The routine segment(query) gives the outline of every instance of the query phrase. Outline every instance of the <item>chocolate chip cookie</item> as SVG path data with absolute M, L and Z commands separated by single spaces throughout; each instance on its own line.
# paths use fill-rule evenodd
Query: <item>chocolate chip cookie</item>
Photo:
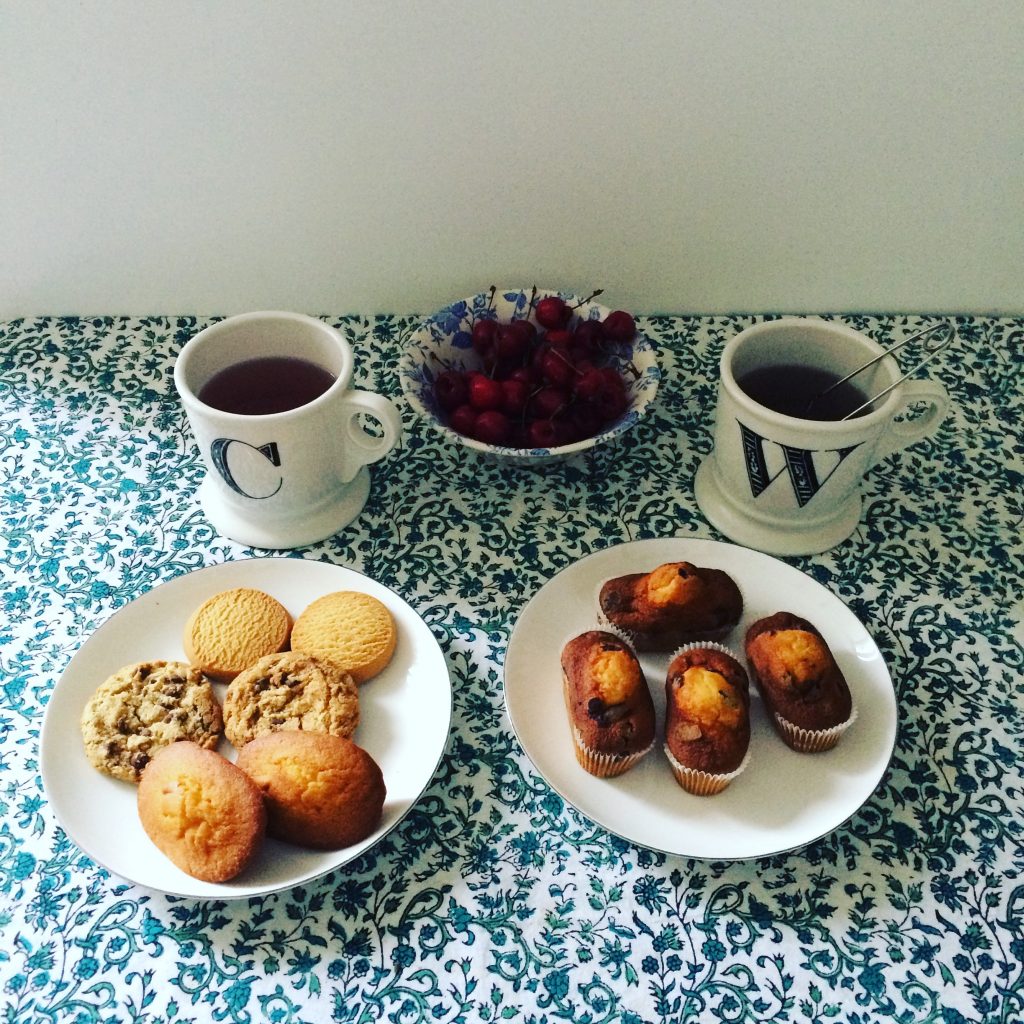
M 224 709 L 225 735 L 237 749 L 259 736 L 273 731 L 298 730 L 331 734 L 347 738 L 355 731 L 359 721 L 359 701 L 357 688 L 351 676 L 329 662 L 297 652 L 284 652 L 266 656 L 235 677 L 229 685 L 225 696 Z
M 199 671 L 182 662 L 148 661 L 125 666 L 99 686 L 82 711 L 81 727 L 87 758 L 99 770 L 121 780 L 137 783 L 143 770 L 157 751 L 179 740 L 190 740 L 207 749 L 216 748 L 223 726 L 221 709 L 210 684 Z

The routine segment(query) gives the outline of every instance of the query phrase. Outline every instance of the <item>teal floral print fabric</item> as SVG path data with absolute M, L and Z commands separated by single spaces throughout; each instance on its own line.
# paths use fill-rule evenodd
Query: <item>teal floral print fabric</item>
M 48 808 L 39 775 L 39 733 L 47 701 L 74 652 L 115 610 L 164 581 L 203 566 L 258 554 L 214 534 L 195 501 L 203 470 L 171 381 L 175 354 L 208 319 L 46 317 L 0 324 L 0 517 L 3 529 L 0 640 L 0 1019 L 6 1022 L 395 1022 L 585 1021 L 594 1024 L 729 1022 L 1010 1024 L 1024 1020 L 1024 544 L 1024 321 L 1009 318 L 957 317 L 958 343 L 930 371 L 953 395 L 953 410 L 935 437 L 881 463 L 866 480 L 864 515 L 854 537 L 823 555 L 788 560 L 843 600 L 864 623 L 886 658 L 898 696 L 899 726 L 895 755 L 875 794 L 836 831 L 794 852 L 751 862 L 697 862 L 630 845 L 588 821 L 551 790 L 519 749 L 502 708 L 502 657 L 519 611 L 553 573 L 593 550 L 624 541 L 661 536 L 717 537 L 694 506 L 691 480 L 710 443 L 717 360 L 725 341 L 758 317 L 653 316 L 639 322 L 657 350 L 664 377 L 651 413 L 613 446 L 539 471 L 484 462 L 443 441 L 406 411 L 404 439 L 373 471 L 370 503 L 351 528 L 297 555 L 352 566 L 396 590 L 421 614 L 446 653 L 454 686 L 454 718 L 446 754 L 414 810 L 372 851 L 310 885 L 230 903 L 173 898 L 130 886 L 92 863 L 62 831 Z M 357 354 L 356 384 L 401 400 L 396 370 L 403 340 L 418 317 L 326 318 L 350 336 Z M 885 344 L 936 321 L 933 316 L 842 317 Z

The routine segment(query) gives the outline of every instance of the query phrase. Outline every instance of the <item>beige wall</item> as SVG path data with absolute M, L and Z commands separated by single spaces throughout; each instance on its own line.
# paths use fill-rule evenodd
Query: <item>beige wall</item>
M 843 0 L 612 3 L 552 2 L 280 2 L 14 2 L 0 4 L 0 317 L 49 313 L 233 312 L 269 306 L 315 312 L 426 311 L 490 285 L 544 284 L 587 292 L 602 286 L 609 302 L 643 311 L 1024 311 L 1024 3 Z

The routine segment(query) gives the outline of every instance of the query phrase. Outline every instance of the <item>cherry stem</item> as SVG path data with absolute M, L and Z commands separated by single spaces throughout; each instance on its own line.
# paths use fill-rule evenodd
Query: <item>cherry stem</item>
M 560 350 L 553 346 L 551 346 L 548 351 L 561 360 L 571 371 L 578 373 L 580 372 L 564 354 Z
M 442 367 L 446 370 L 450 370 L 454 368 L 454 364 L 438 356 L 436 352 L 432 351 L 428 353 L 428 358 Z
M 591 295 L 586 298 L 580 299 L 576 305 L 571 308 L 575 309 L 579 309 L 584 305 L 592 301 L 603 293 L 603 289 L 596 289 Z

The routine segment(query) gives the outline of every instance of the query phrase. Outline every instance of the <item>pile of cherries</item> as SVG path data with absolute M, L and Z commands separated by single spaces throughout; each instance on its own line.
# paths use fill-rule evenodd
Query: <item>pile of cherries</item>
M 539 328 L 527 318 L 501 323 L 493 319 L 476 319 L 472 329 L 472 348 L 481 358 L 482 370 L 446 369 L 435 378 L 434 396 L 451 429 L 484 443 L 524 449 L 556 447 L 593 437 L 620 417 L 629 405 L 627 380 L 611 361 L 617 348 L 632 341 L 636 331 L 634 317 L 622 310 L 610 313 L 604 320 L 579 320 L 572 326 L 574 308 L 556 295 L 538 299 L 533 311 Z

